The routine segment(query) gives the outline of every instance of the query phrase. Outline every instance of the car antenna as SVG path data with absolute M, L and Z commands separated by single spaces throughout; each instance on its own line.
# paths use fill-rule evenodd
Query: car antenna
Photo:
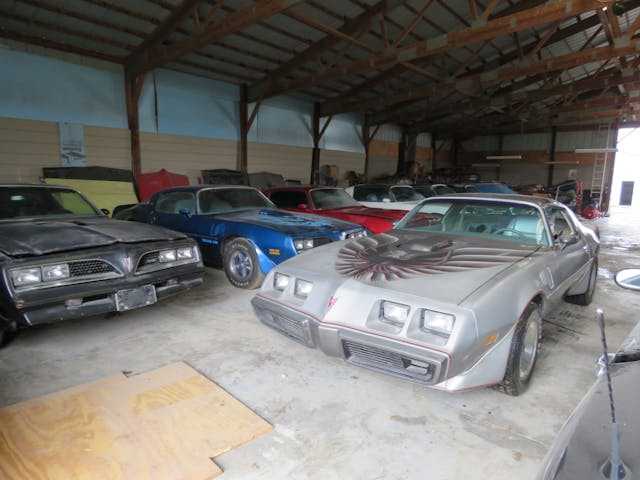
M 608 480 L 629 480 L 631 477 L 631 473 L 627 466 L 622 462 L 620 451 L 620 438 L 618 426 L 616 422 L 615 409 L 610 371 L 610 360 L 608 355 L 605 328 L 605 318 L 603 309 L 597 309 L 597 317 L 600 328 L 603 351 L 603 359 L 604 373 L 607 378 L 607 382 L 611 416 L 611 455 L 601 466 L 600 471 L 604 478 Z

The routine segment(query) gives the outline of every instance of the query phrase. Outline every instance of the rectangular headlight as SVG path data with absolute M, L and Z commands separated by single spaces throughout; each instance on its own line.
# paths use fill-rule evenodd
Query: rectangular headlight
M 295 239 L 294 242 L 294 246 L 297 251 L 300 251 L 310 249 L 314 247 L 314 239 Z
M 455 321 L 455 317 L 454 315 L 423 309 L 421 313 L 421 320 L 420 327 L 422 330 L 442 336 L 447 337 L 451 334 Z
M 192 247 L 184 247 L 182 248 L 178 248 L 176 251 L 177 259 L 180 260 L 190 259 L 193 258 L 193 251 Z
M 388 301 L 382 301 L 380 308 L 380 318 L 382 321 L 398 327 L 403 327 L 408 319 L 410 308 L 408 305 L 400 304 Z
M 274 281 L 273 285 L 276 290 L 284 291 L 288 285 L 290 281 L 290 277 L 287 275 L 280 273 L 275 273 L 274 277 Z
M 366 230 L 359 230 L 361 231 L 352 232 L 348 233 L 346 237 L 348 239 L 352 239 L 361 238 L 367 235 Z
M 159 252 L 159 261 L 162 263 L 172 262 L 176 260 L 176 251 L 174 250 L 164 250 Z
M 69 268 L 68 264 L 58 264 L 54 265 L 48 265 L 42 266 L 42 281 L 53 281 L 68 278 L 70 275 Z
M 313 287 L 313 283 L 311 282 L 300 279 L 295 280 L 295 287 L 294 292 L 296 296 L 302 297 L 306 298 L 310 293 Z
M 18 287 L 37 283 L 41 282 L 41 271 L 40 267 L 34 267 L 30 268 L 15 269 L 11 271 L 11 275 L 14 286 Z

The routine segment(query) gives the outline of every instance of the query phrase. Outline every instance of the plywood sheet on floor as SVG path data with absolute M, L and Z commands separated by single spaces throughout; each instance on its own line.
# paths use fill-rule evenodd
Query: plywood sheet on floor
M 0 409 L 0 478 L 14 480 L 103 480 L 129 479 L 142 480 L 202 480 L 216 477 L 222 470 L 210 459 L 270 430 L 271 426 L 224 390 L 185 363 L 176 363 L 145 373 L 129 377 L 119 374 Z

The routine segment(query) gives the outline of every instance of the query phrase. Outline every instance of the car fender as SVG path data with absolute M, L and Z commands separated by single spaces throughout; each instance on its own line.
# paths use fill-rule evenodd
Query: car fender
M 515 323 L 510 330 L 470 368 L 460 374 L 434 386 L 436 388 L 451 392 L 483 387 L 497 384 L 501 382 L 505 376 L 506 366 L 509 357 L 513 335 L 515 331 Z
M 271 260 L 256 243 L 251 239 L 246 237 L 236 236 L 227 237 L 224 241 L 224 245 L 223 250 L 230 241 L 236 238 L 242 238 L 250 243 L 254 249 L 257 256 L 260 269 L 264 275 L 268 274 L 275 266 L 277 264 Z

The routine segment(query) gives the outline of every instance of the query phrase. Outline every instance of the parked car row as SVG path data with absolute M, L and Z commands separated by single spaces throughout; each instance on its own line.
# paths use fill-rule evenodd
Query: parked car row
M 129 211 L 131 223 L 110 218 L 71 188 L 42 185 L 5 185 L 0 187 L 0 263 L 3 273 L 0 331 L 9 332 L 29 325 L 148 306 L 167 296 L 203 283 L 203 264 L 222 266 L 230 283 L 241 288 L 262 288 L 251 301 L 261 322 L 297 341 L 360 366 L 448 391 L 498 384 L 511 395 L 522 393 L 531 378 L 538 352 L 543 316 L 563 299 L 585 305 L 590 302 L 596 285 L 598 239 L 567 207 L 550 199 L 515 195 L 470 193 L 438 195 L 425 199 L 410 186 L 356 186 L 351 193 L 378 192 L 381 203 L 403 206 L 398 209 L 364 207 L 339 188 L 294 186 L 273 188 L 263 193 L 252 187 L 237 185 L 180 186 L 159 191 Z M 416 204 L 408 214 L 404 208 Z

